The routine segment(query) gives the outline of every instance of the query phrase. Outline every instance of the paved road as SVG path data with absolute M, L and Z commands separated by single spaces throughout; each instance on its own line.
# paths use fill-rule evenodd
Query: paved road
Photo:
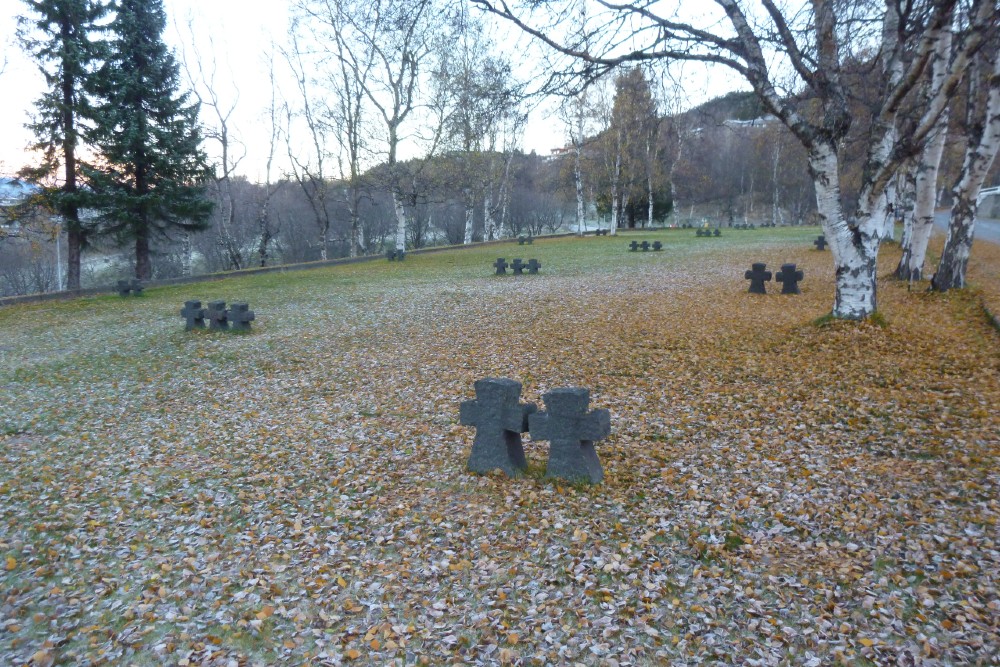
M 985 240 L 1000 244 L 1000 220 L 996 219 L 981 218 L 977 218 L 974 233 L 974 238 L 978 240 Z M 947 210 L 935 214 L 935 226 L 942 230 L 946 230 L 949 222 L 950 214 Z

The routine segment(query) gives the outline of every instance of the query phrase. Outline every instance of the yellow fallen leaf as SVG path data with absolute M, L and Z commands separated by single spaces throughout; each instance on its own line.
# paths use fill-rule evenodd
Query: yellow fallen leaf
M 294 641 L 290 640 L 286 640 L 283 642 L 283 646 L 288 649 L 292 649 L 296 648 L 296 645 Z
M 377 651 L 381 648 L 381 644 L 380 643 L 377 639 L 372 639 L 369 645 L 372 649 Z
M 866 647 L 870 647 L 874 645 L 874 641 L 868 638 L 861 638 L 860 641 L 861 644 Z
M 336 580 L 337 584 L 343 588 L 346 588 L 347 584 L 346 580 L 342 577 L 338 576 Z
M 519 639 L 519 635 L 516 633 L 511 633 L 507 635 L 507 640 L 509 644 L 514 645 L 518 643 Z
M 6 564 L 5 566 L 7 571 L 14 570 L 17 566 L 17 560 L 12 556 L 8 556 L 6 559 Z
M 351 649 L 346 652 L 346 657 L 350 660 L 355 660 L 359 658 L 360 654 L 358 650 L 354 649 Z
M 265 620 L 273 614 L 274 610 L 273 606 L 265 605 L 260 611 L 256 613 L 256 618 L 259 620 Z

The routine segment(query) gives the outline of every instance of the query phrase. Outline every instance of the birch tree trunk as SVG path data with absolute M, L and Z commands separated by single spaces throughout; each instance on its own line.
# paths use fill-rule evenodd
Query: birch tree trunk
M 609 232 L 610 236 L 615 236 L 620 223 L 620 183 L 622 156 L 621 153 L 621 143 L 619 140 L 617 147 L 612 177 L 612 183 L 611 220 Z
M 917 161 L 915 169 L 915 194 L 912 224 L 896 274 L 901 280 L 921 280 L 928 242 L 932 232 L 939 167 L 947 135 L 949 113 L 947 107 L 939 117 Z M 948 70 L 952 34 L 950 30 L 944 30 L 935 35 L 936 42 L 931 70 L 928 98 L 933 99 L 939 92 Z
M 392 194 L 393 204 L 397 221 L 397 225 L 395 237 L 395 249 L 398 251 L 405 251 L 406 242 L 407 218 L 405 208 L 400 195 L 395 189 Z
M 464 192 L 465 208 L 465 220 L 463 244 L 468 245 L 472 243 L 473 237 L 474 211 L 474 204 L 472 194 L 470 189 L 466 188 Z
M 941 291 L 964 287 L 966 270 L 974 235 L 979 192 L 1000 146 L 1000 55 L 995 50 L 991 55 L 993 63 L 983 63 L 981 76 L 986 85 L 985 103 L 967 125 L 968 143 L 961 174 L 953 192 L 953 204 L 946 243 L 935 275 L 932 280 L 932 288 Z
M 583 236 L 585 229 L 585 206 L 582 167 L 582 142 L 577 142 L 574 170 L 574 176 L 577 206 L 577 230 L 576 232 L 578 236 Z

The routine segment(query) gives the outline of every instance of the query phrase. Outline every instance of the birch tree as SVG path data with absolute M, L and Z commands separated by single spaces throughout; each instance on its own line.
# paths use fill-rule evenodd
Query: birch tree
M 570 80 L 594 76 L 598 71 L 629 62 L 699 61 L 732 69 L 750 85 L 766 109 L 786 125 L 806 149 L 823 230 L 831 245 L 836 287 L 832 315 L 837 318 L 862 319 L 876 313 L 876 264 L 884 227 L 884 214 L 878 210 L 879 199 L 904 159 L 921 151 L 972 57 L 984 41 L 987 27 L 998 22 L 994 0 L 971 0 L 969 27 L 957 41 L 951 68 L 936 97 L 915 109 L 915 97 L 934 54 L 935 41 L 929 37 L 950 26 L 958 0 L 943 0 L 914 7 L 898 0 L 867 4 L 817 0 L 790 8 L 770 0 L 762 0 L 759 7 L 743 0 L 715 0 L 694 18 L 680 12 L 680 2 L 662 3 L 593 1 L 601 14 L 583 40 L 565 25 L 567 2 L 472 0 L 479 6 L 507 20 L 566 58 L 566 67 L 553 76 Z M 873 111 L 860 192 L 847 208 L 841 200 L 842 142 L 852 125 L 850 80 L 842 74 L 847 63 L 863 56 L 864 52 L 881 54 L 881 93 Z M 918 116 L 911 133 L 895 133 L 898 117 L 906 112 Z M 862 49 L 852 54 L 852 44 Z
M 912 214 L 908 216 L 905 223 L 909 227 L 904 235 L 902 246 L 903 253 L 896 271 L 897 277 L 903 280 L 921 280 L 927 247 L 933 227 L 939 168 L 947 136 L 949 114 L 947 106 L 937 120 L 927 142 L 917 157 L 913 159 L 914 197 Z M 950 25 L 930 37 L 935 43 L 926 98 L 931 101 L 939 94 L 938 90 L 947 76 L 952 42 L 952 30 Z M 891 194 L 895 177 L 887 188 L 887 199 L 893 198 Z
M 995 32 L 991 48 L 982 52 L 968 75 L 969 90 L 965 123 L 966 149 L 961 173 L 952 191 L 953 201 L 946 242 L 932 284 L 933 289 L 940 291 L 964 287 L 966 270 L 974 235 L 979 193 L 1000 145 L 1000 53 Z

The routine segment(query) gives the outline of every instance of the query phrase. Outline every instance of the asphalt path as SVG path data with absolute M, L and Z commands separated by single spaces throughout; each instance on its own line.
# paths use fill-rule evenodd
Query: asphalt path
M 977 217 L 975 225 L 974 235 L 974 239 L 979 240 L 985 240 L 993 243 L 1000 244 L 1000 220 L 996 219 L 984 218 Z M 935 214 L 935 226 L 946 233 L 950 216 L 950 211 L 940 211 Z

